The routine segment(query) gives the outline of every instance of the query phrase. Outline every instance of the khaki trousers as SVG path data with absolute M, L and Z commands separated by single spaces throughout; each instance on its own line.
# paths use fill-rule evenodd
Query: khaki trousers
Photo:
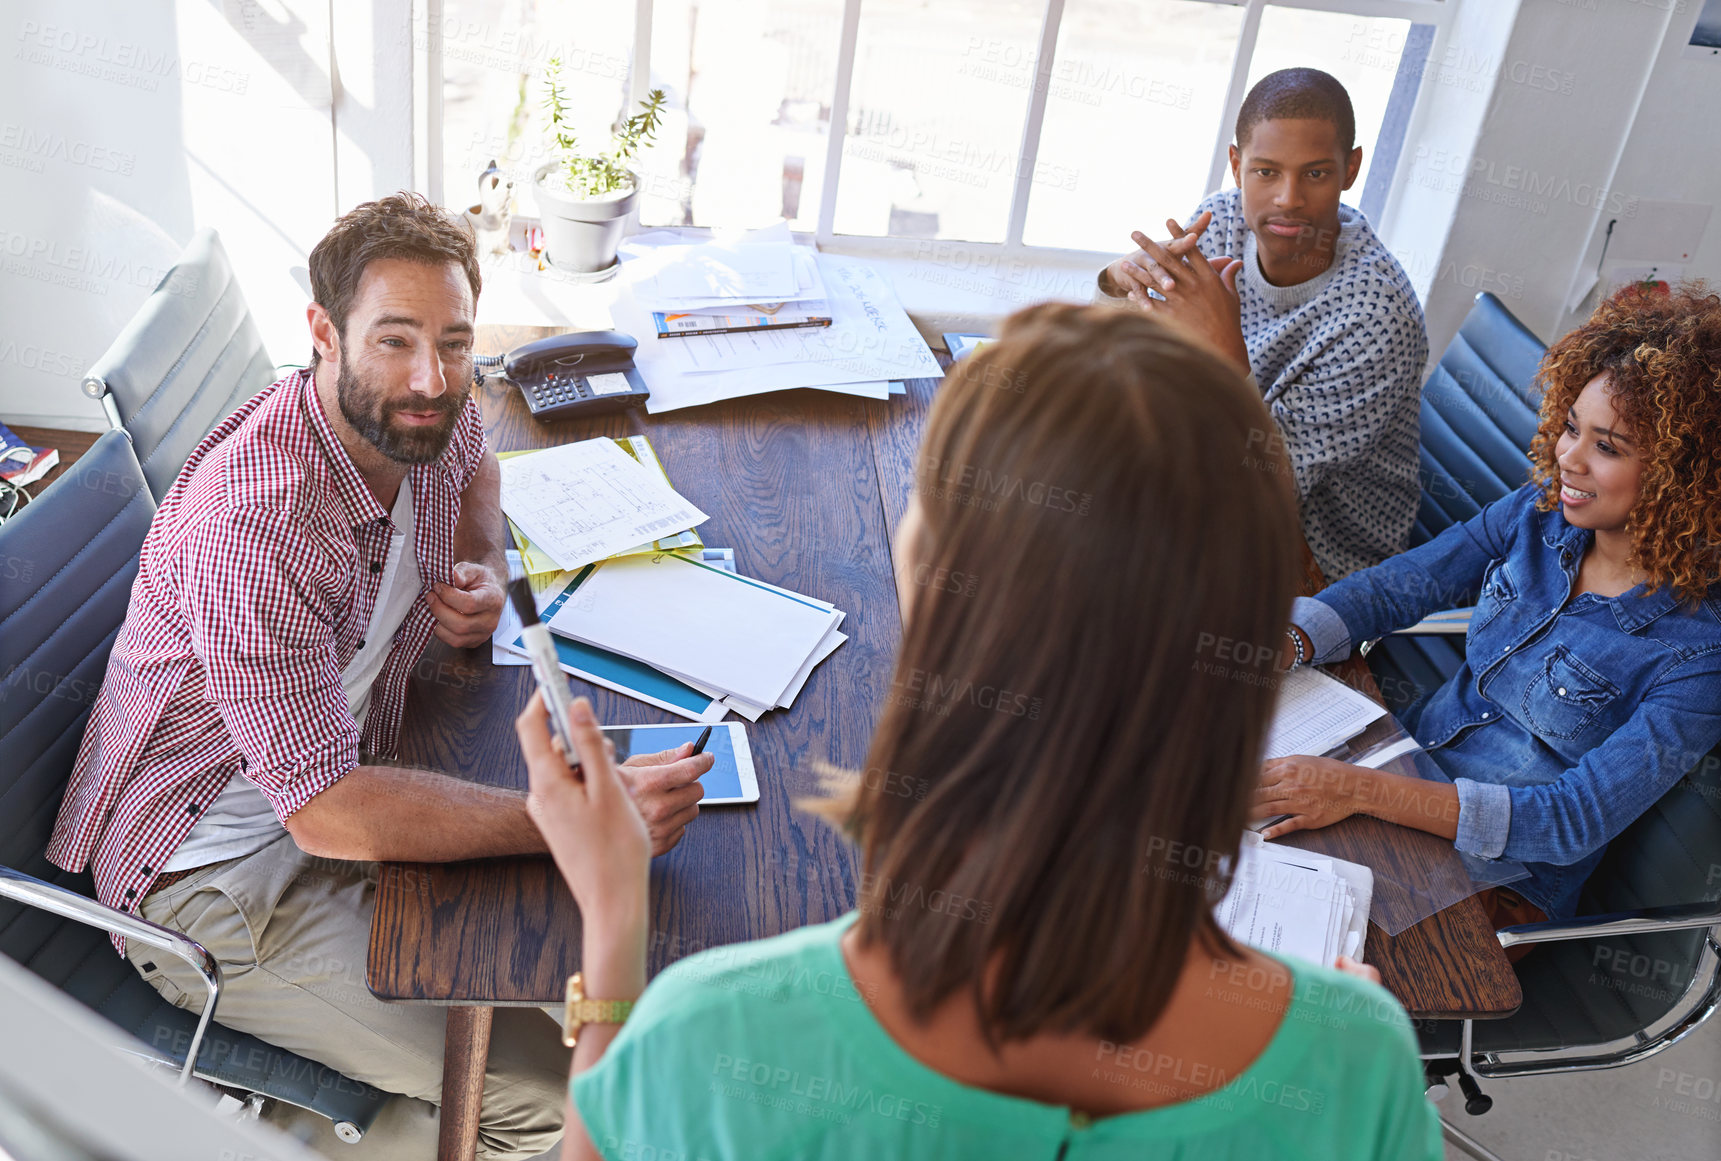
M 224 984 L 215 1019 L 224 1026 L 253 1035 L 385 1091 L 440 1104 L 446 1013 L 438 1006 L 378 1001 L 365 984 L 368 938 L 375 901 L 377 865 L 308 857 L 284 831 L 281 838 L 255 854 L 206 867 L 145 898 L 137 909 L 143 918 L 186 934 L 206 947 L 221 964 Z M 561 1137 L 570 1057 L 555 1025 L 539 1008 L 500 1008 L 496 1010 L 480 1120 L 477 1156 L 495 1161 L 531 1158 L 552 1148 Z M 131 941 L 126 955 L 144 978 L 172 1004 L 199 1012 L 207 994 L 198 977 L 178 958 Z

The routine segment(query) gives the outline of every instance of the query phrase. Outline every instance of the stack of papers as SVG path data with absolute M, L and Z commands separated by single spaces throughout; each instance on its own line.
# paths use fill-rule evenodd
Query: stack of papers
M 523 569 L 535 594 L 540 619 L 550 627 L 564 671 L 698 721 L 719 721 L 730 709 L 754 721 L 771 708 L 789 708 L 815 666 L 848 639 L 838 629 L 845 615 L 829 603 L 736 575 L 732 551 L 705 549 L 692 529 L 709 517 L 674 490 L 651 448 L 641 436 L 623 440 L 595 439 L 502 457 L 502 502 L 520 548 L 509 553 L 510 566 Z M 523 629 L 509 604 L 493 637 L 493 659 L 500 664 L 521 663 Z
M 786 302 L 803 303 L 825 299 L 824 288 L 812 248 L 791 244 L 784 230 L 780 239 L 776 234 L 727 242 L 652 246 L 630 275 L 637 295 L 661 311 L 722 313 L 756 306 L 767 315 Z
M 739 575 L 677 553 L 616 558 L 582 571 L 567 587 L 567 598 L 546 619 L 553 634 L 628 657 L 719 698 L 752 720 L 770 708 L 790 706 L 815 665 L 847 639 L 837 630 L 846 615 L 825 602 Z
M 696 721 L 718 722 L 730 709 L 754 722 L 770 708 L 789 708 L 815 667 L 848 639 L 837 629 L 845 615 L 828 603 L 735 575 L 732 549 L 703 549 L 616 558 L 578 570 L 530 578 L 542 619 L 550 628 L 565 672 Z M 507 606 L 493 639 L 493 660 L 498 664 L 525 664 L 520 624 Z
M 1359 957 L 1363 945 L 1372 895 L 1373 875 L 1367 866 L 1263 842 L 1257 834 L 1245 832 L 1231 888 L 1215 911 L 1218 922 L 1233 938 L 1276 954 L 1294 956 L 1322 966 L 1331 966 L 1339 955 Z
M 785 222 L 731 241 L 691 244 L 662 242 L 647 235 L 630 239 L 622 248 L 624 289 L 614 308 L 617 327 L 637 335 L 656 334 L 655 314 L 829 316 L 830 326 L 680 336 L 673 341 L 642 343 L 635 356 L 637 368 L 652 392 L 646 408 L 654 413 L 767 391 L 811 387 L 881 399 L 902 392 L 892 381 L 942 375 L 939 364 L 896 298 L 888 279 L 867 261 L 824 254 L 792 242 Z
M 598 686 L 612 690 L 700 723 L 713 723 L 725 718 L 730 707 L 720 698 L 695 688 L 629 658 L 552 635 L 562 671 Z M 510 602 L 506 602 L 492 640 L 492 662 L 498 665 L 526 665 L 530 663 L 522 639 L 522 627 Z M 569 597 L 577 572 L 562 572 L 528 577 L 542 619 L 548 619 Z M 725 549 L 697 549 L 689 554 L 721 568 L 733 569 L 733 551 Z M 520 562 L 520 553 L 508 552 L 510 567 Z

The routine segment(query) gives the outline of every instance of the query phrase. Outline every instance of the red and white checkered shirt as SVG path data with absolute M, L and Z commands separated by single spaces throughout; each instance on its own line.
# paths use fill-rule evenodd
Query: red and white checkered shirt
M 283 821 L 358 764 L 360 750 L 387 756 L 396 750 L 408 679 L 432 633 L 435 621 L 421 593 L 403 622 L 376 682 L 362 736 L 349 708 L 340 677 L 370 624 L 394 525 L 339 443 L 318 400 L 310 370 L 279 379 L 218 425 L 194 452 L 160 506 L 143 545 L 126 620 L 116 640 L 47 852 L 54 864 L 73 872 L 90 865 L 101 902 L 131 912 L 205 809 L 237 771 L 258 787 Z M 411 469 L 417 559 L 425 588 L 452 579 L 454 534 L 463 493 L 483 462 L 486 446 L 477 404 L 469 398 L 442 458 Z

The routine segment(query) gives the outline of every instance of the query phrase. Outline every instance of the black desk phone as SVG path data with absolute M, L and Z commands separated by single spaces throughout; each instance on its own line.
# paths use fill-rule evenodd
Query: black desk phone
M 500 365 L 503 374 L 520 388 L 532 416 L 544 421 L 604 414 L 642 405 L 650 392 L 632 364 L 638 341 L 619 331 L 569 332 L 522 345 L 503 355 L 477 359 L 480 367 Z

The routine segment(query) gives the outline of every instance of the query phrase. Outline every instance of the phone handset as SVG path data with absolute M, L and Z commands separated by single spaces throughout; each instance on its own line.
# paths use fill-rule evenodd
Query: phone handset
M 626 333 L 610 330 L 566 333 L 518 346 L 503 356 L 487 356 L 474 361 L 481 367 L 501 367 L 504 375 L 519 386 L 531 413 L 539 420 L 597 414 L 638 406 L 649 397 L 649 390 L 634 368 L 633 358 L 638 342 Z

